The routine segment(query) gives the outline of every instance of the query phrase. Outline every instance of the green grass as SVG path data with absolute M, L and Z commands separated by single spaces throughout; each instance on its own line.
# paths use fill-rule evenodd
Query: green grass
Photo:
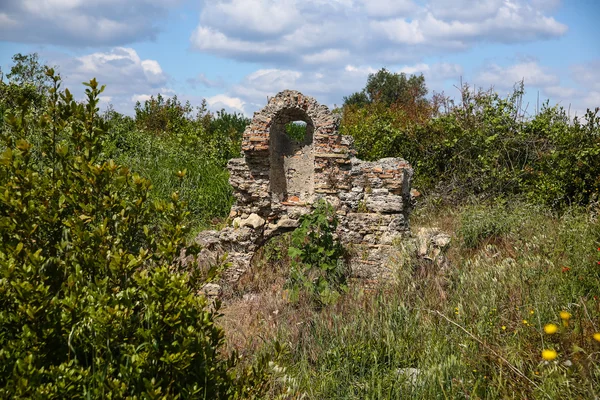
M 232 190 L 228 182 L 229 173 L 216 161 L 194 148 L 186 148 L 172 138 L 155 136 L 149 133 L 133 130 L 126 133 L 125 143 L 120 145 L 126 149 L 116 153 L 116 161 L 126 166 L 152 181 L 151 197 L 155 199 L 170 199 L 172 192 L 179 191 L 182 199 L 188 203 L 191 214 L 188 222 L 193 225 L 193 231 L 208 227 L 227 217 L 233 201 Z M 177 172 L 186 170 L 184 179 L 178 179 Z
M 590 398 L 600 395 L 600 344 L 591 337 L 600 330 L 600 268 L 599 264 L 600 226 L 585 210 L 574 210 L 560 217 L 538 207 L 519 204 L 503 207 L 479 205 L 421 213 L 413 218 L 413 227 L 437 224 L 453 235 L 453 242 L 448 253 L 452 268 L 446 273 L 433 271 L 417 276 L 421 261 L 407 257 L 399 270 L 397 282 L 380 288 L 373 295 L 358 287 L 338 304 L 320 312 L 292 309 L 279 322 L 278 328 L 271 338 L 287 345 L 288 355 L 283 362 L 289 379 L 284 386 L 297 396 L 311 399 L 484 398 Z M 556 350 L 559 358 L 548 362 L 542 359 L 541 352 L 547 348 Z M 562 328 L 554 335 L 544 334 L 543 326 L 553 322 Z M 568 310 L 573 316 L 565 328 L 559 316 L 561 310 Z M 418 377 L 410 377 L 407 368 L 418 368 Z M 292 317 L 290 313 L 302 314 L 302 320 Z

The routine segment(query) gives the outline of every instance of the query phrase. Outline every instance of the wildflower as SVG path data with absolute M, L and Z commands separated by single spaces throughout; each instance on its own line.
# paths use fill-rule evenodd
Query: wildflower
M 558 326 L 552 323 L 551 323 L 544 326 L 544 330 L 546 334 L 553 334 L 557 332 L 558 328 Z
M 554 350 L 550 349 L 546 349 L 542 351 L 542 357 L 544 360 L 551 361 L 557 358 L 557 352 Z
M 568 312 L 563 310 L 563 311 L 560 312 L 560 317 L 563 321 L 567 321 L 571 318 L 571 314 Z
M 600 342 L 600 332 L 595 333 L 593 335 L 593 339 L 599 342 Z
M 528 323 L 528 321 L 524 319 L 522 321 L 523 324 L 527 325 Z
M 502 330 L 506 330 L 506 326 L 502 326 Z
M 530 314 L 533 315 L 534 314 L 534 310 L 530 310 Z

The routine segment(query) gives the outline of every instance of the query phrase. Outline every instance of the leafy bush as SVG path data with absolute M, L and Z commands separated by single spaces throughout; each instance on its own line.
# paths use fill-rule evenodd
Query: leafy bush
M 26 109 L 18 113 L 9 112 L 1 132 L 2 150 L 0 161 L 0 398 L 226 398 L 254 391 L 246 382 L 260 384 L 262 375 L 247 370 L 237 381 L 231 369 L 235 364 L 235 356 L 225 357 L 219 353 L 224 340 L 223 330 L 215 325 L 216 311 L 208 310 L 205 298 L 195 294 L 202 280 L 179 272 L 177 258 L 184 245 L 186 210 L 178 192 L 172 193 L 170 201 L 150 201 L 150 182 L 111 160 L 105 160 L 102 151 L 106 126 L 97 113 L 98 96 L 103 90 L 94 79 L 86 84 L 87 103 L 77 104 L 68 90 L 59 92 L 60 82 L 51 69 L 48 74 L 53 83 L 47 111 L 39 118 L 30 118 Z M 37 135 L 39 144 L 33 145 L 28 138 Z M 198 249 L 188 248 L 189 255 Z
M 210 225 L 227 216 L 233 201 L 232 191 L 228 181 L 228 174 L 224 167 L 229 159 L 240 156 L 242 134 L 249 120 L 239 114 L 230 114 L 222 110 L 214 114 L 207 111 L 205 102 L 198 108 L 196 117 L 192 116 L 192 108 L 187 102 L 184 106 L 176 97 L 166 99 L 159 95 L 136 105 L 136 119 L 127 117 L 109 109 L 104 115 L 108 128 L 109 139 L 104 146 L 104 151 L 109 157 L 139 173 L 153 182 L 150 195 L 152 199 L 168 200 L 173 191 L 179 191 L 182 200 L 187 201 L 190 212 L 190 217 L 187 223 L 200 228 Z M 185 173 L 186 179 L 182 181 L 172 178 L 176 173 Z
M 334 302 L 342 292 L 347 290 L 346 282 L 347 272 L 343 258 L 344 250 L 339 240 L 334 236 L 338 223 L 333 207 L 324 200 L 320 200 L 313 212 L 302 216 L 300 222 L 300 226 L 292 233 L 291 244 L 288 250 L 291 261 L 291 267 L 288 285 L 292 300 L 297 300 L 302 292 L 317 304 L 321 306 Z
M 572 204 L 588 204 L 600 197 L 600 163 L 592 161 L 600 156 L 600 138 L 599 109 L 589 110 L 584 118 L 571 119 L 562 107 L 552 107 L 546 102 L 536 116 L 527 118 L 521 106 L 525 87 L 521 84 L 516 86 L 514 92 L 504 99 L 492 91 L 473 91 L 466 85 L 462 88 L 460 104 L 439 96 L 416 108 L 400 102 L 390 106 L 380 103 L 368 104 L 362 107 L 345 106 L 341 132 L 354 137 L 359 157 L 371 160 L 386 157 L 403 157 L 415 167 L 415 185 L 421 192 L 445 195 L 454 200 L 462 200 L 474 195 L 492 198 L 513 195 L 519 196 L 560 209 Z
M 188 147 L 181 145 L 174 137 L 156 137 L 143 131 L 133 130 L 125 130 L 118 137 L 118 144 L 120 148 L 113 152 L 113 156 L 117 162 L 126 166 L 152 181 L 152 186 L 149 195 L 153 200 L 168 200 L 173 191 L 178 191 L 182 200 L 187 202 L 190 214 L 186 223 L 196 226 L 201 225 L 209 225 L 213 219 L 227 217 L 233 200 L 231 188 L 228 182 L 228 173 L 215 161 L 196 152 L 194 147 Z M 186 180 L 174 179 L 177 173 L 185 173 Z
M 224 167 L 229 159 L 236 158 L 241 156 L 241 145 L 243 133 L 246 127 L 250 123 L 250 119 L 238 113 L 228 113 L 223 110 L 218 111 L 214 114 L 206 111 L 206 106 L 203 104 L 199 111 L 198 117 L 201 121 L 204 128 L 199 138 L 199 143 L 198 150 L 204 155 L 210 159 L 215 161 L 219 166 Z

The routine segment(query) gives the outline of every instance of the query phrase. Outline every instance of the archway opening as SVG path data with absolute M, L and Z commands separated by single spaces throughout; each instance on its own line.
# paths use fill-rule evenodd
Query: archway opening
M 311 119 L 304 110 L 295 108 L 287 108 L 279 111 L 272 122 L 270 130 L 270 189 L 272 201 L 296 203 L 304 203 L 314 194 L 314 164 L 313 143 L 314 125 Z

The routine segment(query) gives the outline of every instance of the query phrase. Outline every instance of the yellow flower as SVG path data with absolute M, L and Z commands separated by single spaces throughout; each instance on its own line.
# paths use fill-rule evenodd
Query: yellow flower
M 599 342 L 600 342 L 600 332 L 595 333 L 593 335 L 593 339 Z
M 546 349 L 542 351 L 542 357 L 544 360 L 551 361 L 557 358 L 557 352 L 554 350 L 550 349 Z
M 506 326 L 502 326 L 502 330 L 506 330 Z
M 533 315 L 534 314 L 534 310 L 530 310 L 530 314 Z
M 558 326 L 552 323 L 545 325 L 544 328 L 545 333 L 549 334 L 553 334 L 557 332 L 558 328 Z
M 524 319 L 523 319 L 522 323 L 526 325 L 528 324 L 528 321 Z
M 560 317 L 563 321 L 567 321 L 571 318 L 571 314 L 568 312 L 563 310 L 563 311 L 560 312 Z

